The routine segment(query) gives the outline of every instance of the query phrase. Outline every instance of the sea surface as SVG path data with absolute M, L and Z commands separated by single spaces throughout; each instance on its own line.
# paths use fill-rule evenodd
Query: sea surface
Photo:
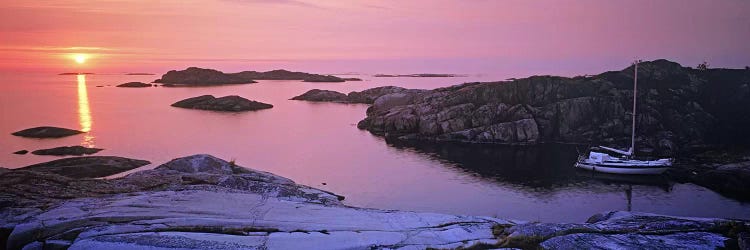
M 750 203 L 733 200 L 697 185 L 673 183 L 659 177 L 647 178 L 603 175 L 575 170 L 572 166 L 580 149 L 569 145 L 547 145 L 528 147 L 392 142 L 358 129 L 356 123 L 364 118 L 367 105 L 355 104 L 315 103 L 288 99 L 314 88 L 339 91 L 346 93 L 385 85 L 429 89 L 476 81 L 502 80 L 478 75 L 452 78 L 374 78 L 368 75 L 346 76 L 364 78 L 362 82 L 328 83 L 309 83 L 298 81 L 262 81 L 258 83 L 209 87 L 187 87 L 115 88 L 117 84 L 133 81 L 151 82 L 159 75 L 98 74 L 94 75 L 16 74 L 1 73 L 0 81 L 0 167 L 13 168 L 58 159 L 54 156 L 14 155 L 14 151 L 77 145 L 106 149 L 95 155 L 111 155 L 148 160 L 153 163 L 137 170 L 153 168 L 174 158 L 196 154 L 207 153 L 228 160 L 235 160 L 238 165 L 274 173 L 306 185 L 331 191 L 346 197 L 345 204 L 353 206 L 457 214 L 493 216 L 531 221 L 554 222 L 582 222 L 595 213 L 611 210 L 627 210 L 689 216 L 750 219 Z M 275 105 L 272 109 L 240 113 L 228 113 L 174 108 L 169 105 L 183 99 L 206 94 L 218 96 L 235 95 Z M 31 139 L 12 136 L 11 132 L 42 125 L 56 126 L 84 130 L 88 133 L 59 139 Z

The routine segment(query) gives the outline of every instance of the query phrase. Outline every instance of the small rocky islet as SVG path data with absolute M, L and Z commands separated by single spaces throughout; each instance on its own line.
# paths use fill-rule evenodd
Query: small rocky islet
M 122 84 L 116 85 L 116 87 L 127 88 L 142 88 L 156 86 L 158 85 L 147 84 L 149 83 L 137 82 L 128 82 Z
M 59 171 L 54 168 L 27 167 L 13 170 L 0 169 L 0 188 L 7 190 L 0 200 L 0 239 L 8 249 L 48 248 L 63 249 L 151 248 L 210 249 L 246 248 L 257 249 L 302 249 L 311 246 L 327 249 L 377 249 L 472 248 L 484 249 L 505 247 L 554 249 L 565 248 L 636 248 L 645 247 L 673 249 L 714 248 L 738 248 L 748 245 L 748 221 L 726 219 L 677 217 L 653 214 L 616 211 L 597 214 L 584 223 L 538 223 L 479 216 L 468 216 L 358 208 L 343 205 L 343 197 L 326 191 L 298 184 L 284 177 L 243 167 L 209 155 L 194 155 L 172 160 L 153 169 L 136 172 L 120 178 L 108 179 L 74 176 L 69 173 L 91 170 L 86 166 Z
M 170 106 L 190 109 L 194 109 L 231 112 L 251 111 L 265 109 L 269 109 L 273 107 L 273 105 L 255 101 L 253 101 L 234 95 L 221 97 L 217 98 L 211 95 L 204 95 L 202 96 L 194 97 L 186 99 L 174 103 Z
M 35 127 L 18 131 L 11 134 L 15 136 L 34 138 L 58 138 L 70 136 L 83 133 L 85 132 L 71 129 L 57 127 L 47 126 L 43 126 L 39 127 Z
M 35 150 L 30 153 L 37 155 L 44 155 L 65 156 L 72 155 L 77 156 L 94 154 L 104 149 L 96 148 L 92 148 L 80 146 L 61 146 L 63 147 L 58 147 L 46 149 Z

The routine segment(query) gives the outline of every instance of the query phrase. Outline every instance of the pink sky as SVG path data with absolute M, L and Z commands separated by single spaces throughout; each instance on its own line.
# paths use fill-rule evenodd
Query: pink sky
M 193 66 L 210 67 L 225 71 L 287 69 L 323 72 L 412 73 L 424 72 L 506 74 L 515 76 L 533 74 L 582 74 L 622 68 L 635 58 L 649 59 L 666 58 L 692 67 L 704 60 L 716 67 L 743 67 L 750 64 L 750 1 L 741 0 L 599 1 L 536 1 L 490 0 L 368 1 L 325 1 L 283 0 L 125 1 L 27 1 L 5 0 L 0 5 L 0 71 L 38 71 L 151 72 L 156 73 Z M 77 65 L 68 57 L 72 53 L 86 53 L 92 56 L 84 65 Z

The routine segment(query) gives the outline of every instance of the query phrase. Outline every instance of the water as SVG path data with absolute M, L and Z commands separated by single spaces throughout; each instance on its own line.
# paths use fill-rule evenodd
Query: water
M 16 155 L 10 153 L 22 149 L 33 150 L 60 146 L 81 145 L 106 149 L 96 155 L 113 155 L 148 160 L 154 163 L 140 169 L 153 168 L 171 159 L 198 153 L 208 153 L 227 160 L 235 160 L 239 165 L 270 172 L 290 178 L 299 183 L 331 191 L 346 196 L 345 204 L 354 206 L 458 214 L 481 215 L 545 222 L 581 222 L 595 213 L 610 210 L 628 210 L 688 216 L 723 217 L 750 219 L 750 204 L 730 199 L 696 185 L 671 183 L 661 179 L 626 179 L 577 171 L 571 167 L 576 155 L 575 147 L 556 145 L 530 147 L 484 146 L 456 144 L 436 144 L 388 142 L 356 127 L 356 123 L 364 118 L 367 105 L 353 104 L 313 103 L 288 99 L 314 88 L 349 92 L 387 85 L 430 89 L 464 82 L 496 80 L 482 76 L 451 78 L 372 78 L 359 75 L 366 81 L 339 83 L 308 83 L 297 81 L 263 81 L 255 84 L 203 87 L 127 89 L 113 86 L 128 81 L 151 81 L 159 76 L 94 75 L 82 76 L 63 76 L 44 74 L 3 74 L 0 80 L 0 167 L 14 168 L 59 158 L 52 156 Z M 174 108 L 169 106 L 172 102 L 204 94 L 219 96 L 235 95 L 275 105 L 272 109 L 237 114 Z M 90 131 L 85 134 L 58 139 L 29 139 L 9 135 L 15 131 L 41 125 L 59 126 Z

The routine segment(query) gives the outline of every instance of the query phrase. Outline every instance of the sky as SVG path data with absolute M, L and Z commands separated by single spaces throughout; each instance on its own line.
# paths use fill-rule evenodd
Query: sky
M 509 0 L 393 0 L 369 1 L 245 0 L 84 1 L 46 0 L 30 1 L 0 0 L 0 72 L 144 72 L 157 73 L 194 66 L 213 68 L 228 72 L 247 70 L 268 70 L 280 68 L 321 73 L 436 73 L 501 74 L 514 77 L 538 74 L 577 75 L 625 68 L 634 59 L 650 60 L 664 58 L 692 67 L 706 60 L 711 66 L 740 68 L 750 65 L 750 0 L 635 0 L 631 1 L 567 0 L 541 1 Z M 86 54 L 86 63 L 75 63 L 74 54 Z

